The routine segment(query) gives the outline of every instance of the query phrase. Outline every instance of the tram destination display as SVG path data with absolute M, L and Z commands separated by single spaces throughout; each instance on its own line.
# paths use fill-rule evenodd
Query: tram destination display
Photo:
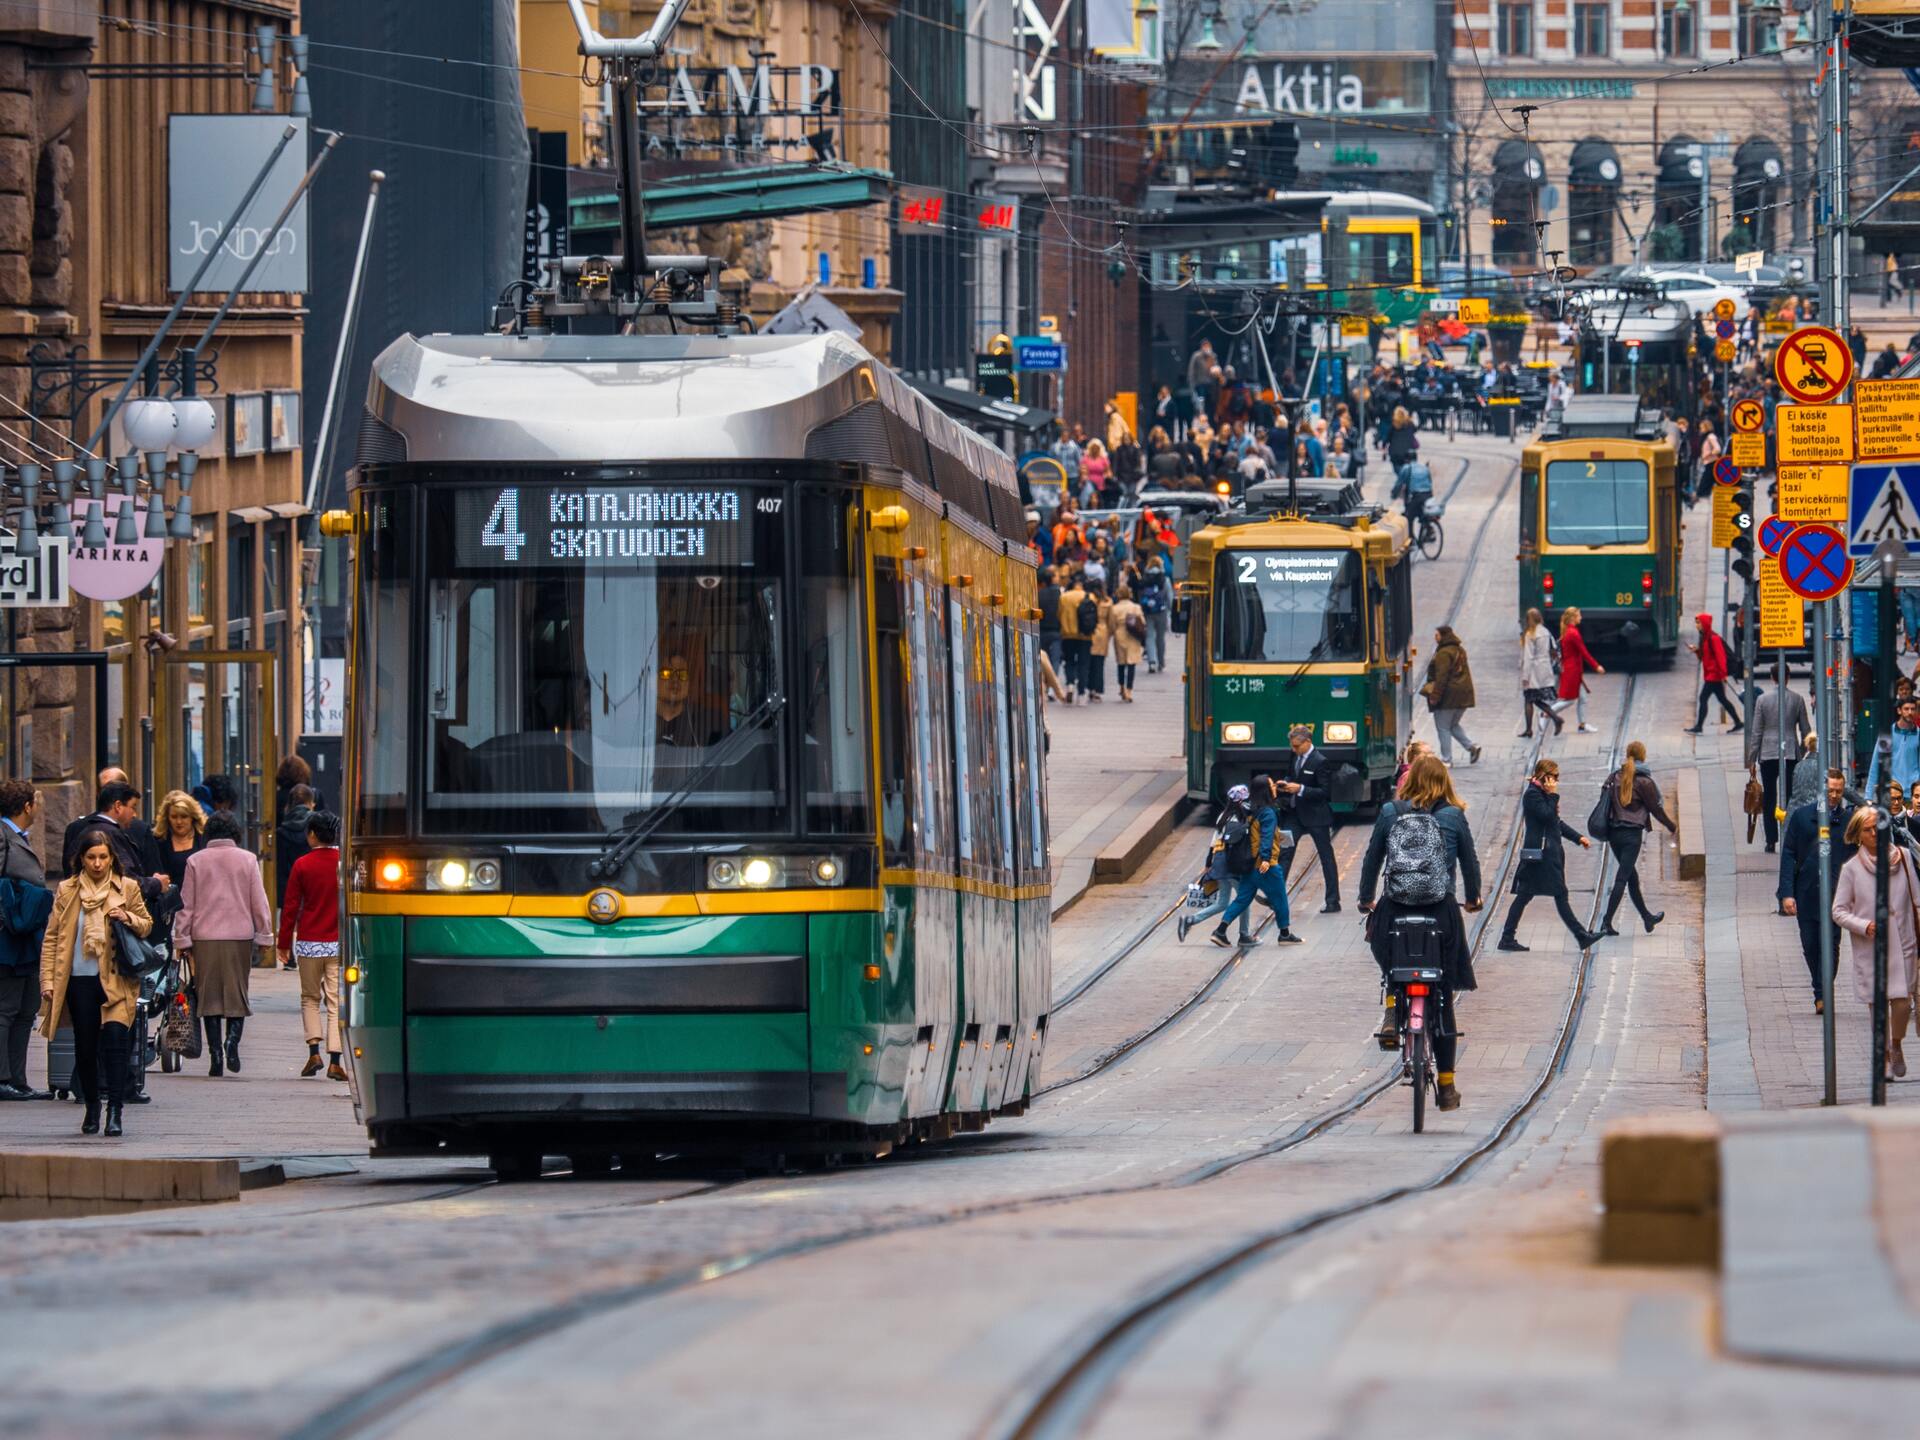
M 454 503 L 453 562 L 459 569 L 630 566 L 640 564 L 751 566 L 756 511 L 778 512 L 783 497 L 726 486 L 515 485 L 458 491 Z

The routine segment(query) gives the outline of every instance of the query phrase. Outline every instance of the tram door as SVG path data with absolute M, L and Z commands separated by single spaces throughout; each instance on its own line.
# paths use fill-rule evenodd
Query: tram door
M 148 769 L 156 808 L 169 790 L 188 790 L 218 773 L 229 777 L 236 789 L 235 812 L 243 828 L 242 843 L 264 860 L 269 894 L 274 893 L 275 772 L 278 761 L 278 737 L 275 717 L 276 657 L 269 651 L 176 650 L 155 656 L 160 703 L 155 706 L 152 752 Z

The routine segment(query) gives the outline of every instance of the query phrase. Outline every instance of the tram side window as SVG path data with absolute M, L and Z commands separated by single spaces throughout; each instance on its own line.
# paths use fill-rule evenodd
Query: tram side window
M 919 781 L 918 833 L 921 856 L 931 858 L 950 853 L 946 786 L 939 781 L 947 761 L 943 718 L 945 689 L 938 653 L 942 630 L 936 612 L 930 610 L 926 584 L 917 578 L 910 578 L 906 587 L 910 665 L 908 681 L 912 688 L 911 706 L 915 740 L 915 771 Z
M 1549 544 L 1595 546 L 1644 543 L 1649 537 L 1650 516 L 1649 471 L 1644 460 L 1553 460 L 1546 465 L 1546 534 Z
M 915 802 L 909 713 L 917 708 L 909 694 L 912 666 L 907 657 L 907 637 L 902 614 L 902 585 L 896 561 L 889 557 L 875 558 L 874 624 L 877 649 L 875 667 L 879 698 L 880 817 L 884 864 L 890 867 L 911 867 L 914 862 L 913 827 Z
M 1373 284 L 1416 284 L 1413 260 L 1413 233 L 1392 233 L 1352 234 L 1348 235 L 1349 283 L 1358 285 Z
M 802 708 L 806 748 L 804 776 L 807 830 L 814 833 L 870 834 L 873 826 L 868 812 L 869 746 L 860 574 L 861 560 L 857 537 L 855 497 L 847 492 L 803 492 L 799 530 L 800 612 L 805 627 Z
M 971 767 L 970 708 L 968 701 L 968 655 L 965 608 L 957 597 L 949 600 L 950 663 L 952 706 L 951 729 L 954 740 L 953 774 L 957 816 L 958 854 L 962 862 L 971 862 L 975 855 L 971 793 L 974 780 Z
M 407 831 L 408 763 L 415 686 L 411 658 L 414 551 L 413 496 L 405 493 L 370 495 L 365 501 L 366 529 L 361 543 L 358 606 L 355 634 L 359 688 L 366 701 L 357 707 L 360 754 L 355 829 L 361 836 L 401 834 Z
M 1047 825 L 1043 779 L 1045 755 L 1038 689 L 1037 636 L 1024 631 L 1020 638 L 1023 663 L 1021 676 L 1022 710 L 1021 722 L 1026 736 L 1023 775 L 1028 820 L 1024 833 L 1027 863 L 1036 878 L 1047 870 Z
M 1389 656 L 1403 655 L 1412 639 L 1412 615 L 1413 605 L 1411 579 L 1412 566 L 1409 556 L 1403 556 L 1399 562 L 1391 566 L 1387 571 L 1389 608 L 1387 646 Z
M 1018 863 L 1013 830 L 1012 797 L 1016 767 L 1011 743 L 1007 709 L 1009 693 L 1007 627 L 1004 620 L 992 621 L 994 684 L 991 695 L 994 748 L 997 764 L 994 790 L 998 817 L 999 843 L 995 853 L 1008 884 Z

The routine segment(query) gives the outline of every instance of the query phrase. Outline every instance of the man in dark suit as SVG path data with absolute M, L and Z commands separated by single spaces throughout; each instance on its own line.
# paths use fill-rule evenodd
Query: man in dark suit
M 1283 766 L 1276 780 L 1282 798 L 1285 820 L 1295 832 L 1295 844 L 1283 853 L 1281 864 L 1282 884 L 1286 881 L 1291 865 L 1308 838 L 1312 838 L 1322 871 L 1325 899 L 1321 913 L 1338 913 L 1341 909 L 1338 870 L 1332 843 L 1333 814 L 1331 809 L 1326 757 L 1313 746 L 1311 726 L 1302 724 L 1293 727 L 1288 738 L 1295 757 L 1290 770 Z
M 1837 878 L 1840 868 L 1855 851 L 1841 839 L 1851 813 L 1847 803 L 1845 777 L 1840 769 L 1829 770 L 1823 800 L 1796 808 L 1788 818 L 1780 845 L 1777 896 L 1782 914 L 1796 917 L 1804 959 L 1808 968 L 1816 1014 L 1824 1010 L 1822 939 L 1822 919 L 1820 901 L 1820 851 L 1830 846 L 1829 876 Z M 1838 953 L 1838 935 L 1835 931 L 1836 963 L 1843 963 Z
M 69 875 L 75 873 L 81 836 L 96 829 L 105 833 L 125 876 L 138 880 L 149 906 L 170 883 L 164 871 L 156 877 L 151 833 L 138 816 L 140 793 L 130 784 L 121 779 L 105 782 L 97 793 L 95 811 L 68 824 L 63 841 L 63 871 Z

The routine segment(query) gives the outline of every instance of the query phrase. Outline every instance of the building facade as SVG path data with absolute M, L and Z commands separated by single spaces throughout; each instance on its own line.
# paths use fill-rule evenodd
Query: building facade
M 1720 261 L 1746 249 L 1780 253 L 1807 243 L 1812 223 L 1817 111 L 1810 84 L 1821 69 L 1809 11 L 1772 0 L 1459 0 L 1451 26 L 1457 126 L 1448 177 L 1451 210 L 1464 218 L 1475 262 L 1526 271 L 1551 259 L 1583 269 L 1638 260 Z M 1914 97 L 1896 73 L 1856 70 L 1855 124 L 1867 178 L 1878 170 L 1879 131 L 1894 128 Z
M 303 496 L 300 433 L 303 294 L 242 294 L 194 367 L 199 393 L 213 405 L 218 431 L 198 452 L 190 538 L 164 543 L 157 575 L 133 594 L 107 602 L 75 593 L 68 606 L 7 611 L 10 665 L 0 686 L 6 774 L 31 778 L 43 792 L 47 834 L 91 805 L 96 762 L 123 764 L 154 796 L 223 771 L 240 781 L 247 818 L 263 826 L 272 805 L 272 766 L 299 738 L 302 671 Z M 296 0 L 177 3 L 173 0 L 111 0 L 100 6 L 42 1 L 0 15 L 0 452 L 7 463 L 74 458 L 176 297 L 169 225 L 170 131 L 174 116 L 233 115 L 290 104 L 293 75 L 282 47 L 262 92 L 257 33 L 267 25 L 279 40 L 298 29 Z M 225 294 L 193 294 L 160 353 L 163 361 L 204 328 Z M 263 194 L 250 220 L 257 234 L 286 194 Z M 228 664 L 194 655 L 235 650 L 252 657 Z M 117 426 L 105 443 L 118 455 L 129 447 Z

